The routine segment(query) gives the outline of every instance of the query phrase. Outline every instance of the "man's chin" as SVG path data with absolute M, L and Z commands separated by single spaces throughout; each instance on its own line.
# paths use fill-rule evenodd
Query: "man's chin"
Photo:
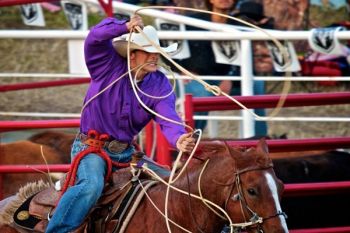
M 157 69 L 157 65 L 148 65 L 146 70 L 148 71 L 146 72 L 155 72 Z

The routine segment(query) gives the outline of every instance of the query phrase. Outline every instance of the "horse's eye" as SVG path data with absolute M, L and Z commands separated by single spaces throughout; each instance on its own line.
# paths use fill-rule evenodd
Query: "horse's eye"
M 256 189 L 251 188 L 250 187 L 247 191 L 249 195 L 254 196 L 258 195 L 256 194 L 258 193 L 254 190 Z

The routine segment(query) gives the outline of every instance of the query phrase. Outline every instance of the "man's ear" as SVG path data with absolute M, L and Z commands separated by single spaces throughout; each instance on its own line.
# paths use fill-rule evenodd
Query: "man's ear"
M 130 54 L 130 60 L 134 60 L 136 55 L 135 52 L 136 51 L 131 51 Z

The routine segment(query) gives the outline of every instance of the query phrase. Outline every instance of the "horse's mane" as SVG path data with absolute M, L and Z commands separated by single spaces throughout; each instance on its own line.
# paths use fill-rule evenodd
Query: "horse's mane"
M 200 142 L 195 154 L 198 159 L 198 157 L 201 159 L 205 160 L 206 158 L 218 155 L 220 156 L 224 155 L 228 155 L 228 151 L 227 146 L 224 141 L 214 140 L 210 140 L 212 141 L 206 141 Z
M 263 139 L 267 140 L 274 139 L 287 139 L 288 137 L 287 133 L 283 133 L 285 134 L 278 135 L 274 134 L 270 135 L 256 135 L 251 137 L 243 138 L 228 138 L 224 137 L 210 138 L 206 138 L 203 140 L 208 141 L 241 141 L 258 140 Z
M 13 222 L 13 216 L 14 212 L 18 209 L 25 200 L 34 194 L 43 190 L 50 187 L 50 184 L 41 180 L 39 180 L 39 181 L 26 184 L 26 185 L 19 189 L 18 193 L 14 196 L 10 197 L 10 201 L 7 202 L 2 210 L 1 209 L 0 216 L 0 223 L 3 224 L 9 224 Z M 2 201 L 6 201 L 6 198 L 5 200 Z
M 231 146 L 224 141 L 217 141 L 219 140 L 202 142 L 198 148 L 197 156 L 204 160 L 208 158 L 221 157 L 233 157 L 236 162 L 236 169 L 251 167 L 252 166 L 256 167 L 265 168 L 271 166 L 272 162 L 269 156 L 267 145 L 264 139 L 261 139 L 256 147 L 250 147 L 250 148 L 235 146 Z
M 249 169 L 249 167 L 254 167 L 263 168 L 272 167 L 272 161 L 269 156 L 267 145 L 264 140 L 260 140 L 257 146 L 255 147 L 247 148 L 243 148 L 239 147 L 237 148 L 228 146 L 231 155 L 235 157 L 236 157 L 237 169 L 243 169 L 241 168 Z

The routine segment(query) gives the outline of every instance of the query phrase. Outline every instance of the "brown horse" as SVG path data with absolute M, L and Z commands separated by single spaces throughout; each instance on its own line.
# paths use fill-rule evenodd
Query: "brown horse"
M 67 133 L 60 131 L 56 131 L 48 130 L 35 134 L 28 138 L 29 141 L 39 144 L 48 146 L 54 149 L 63 156 L 67 158 L 68 162 L 69 162 L 70 157 L 71 147 L 74 141 L 76 134 L 71 133 Z
M 60 131 L 47 130 L 39 133 L 35 134 L 28 138 L 29 141 L 43 145 L 49 146 L 55 150 L 63 156 L 66 157 L 67 161 L 69 162 L 71 146 L 73 142 L 76 135 L 72 133 L 67 133 Z M 270 153 L 270 158 L 275 159 L 284 158 L 288 158 L 313 155 L 319 155 L 328 151 L 321 150 L 315 151 L 308 151 L 286 152 L 280 152 Z M 269 139 L 287 139 L 287 134 L 283 134 L 278 136 L 274 135 L 261 137 L 261 136 L 256 137 L 252 137 L 244 139 L 244 140 L 258 140 L 262 138 Z M 204 139 L 201 141 L 203 145 L 207 142 L 216 141 L 220 141 L 231 140 L 233 139 L 215 138 L 217 139 Z M 243 139 L 235 139 L 238 140 L 243 140 Z
M 172 190 L 169 195 L 168 206 L 168 217 L 174 222 L 191 232 L 219 232 L 228 221 L 220 217 L 207 207 L 203 200 L 191 197 L 189 193 L 198 196 L 200 188 L 203 197 L 221 207 L 226 212 L 233 223 L 243 223 L 239 225 L 231 225 L 237 229 L 244 228 L 249 232 L 263 232 L 277 233 L 288 232 L 284 216 L 279 203 L 279 199 L 283 190 L 283 184 L 276 177 L 272 168 L 272 162 L 268 156 L 267 145 L 263 139 L 258 144 L 257 148 L 252 148 L 245 150 L 230 148 L 222 143 L 213 143 L 200 150 L 199 158 L 190 164 L 187 175 L 180 176 L 173 185 L 178 188 L 185 191 L 185 194 Z M 125 229 L 125 233 L 158 232 L 168 232 L 164 218 L 154 207 L 148 198 L 144 197 Z M 166 185 L 159 183 L 147 190 L 148 196 L 160 210 L 164 212 L 165 204 Z M 4 228 L 0 228 L 0 232 L 15 232 L 16 226 L 2 222 Z M 184 231 L 170 222 L 171 232 L 182 232 Z M 8 206 L 14 200 L 8 200 L 6 205 L 0 203 L 0 217 L 5 210 L 1 206 Z M 106 229 L 110 229 L 107 224 Z M 107 230 L 104 232 L 112 232 Z
M 45 145 L 42 146 L 42 152 L 41 149 L 41 145 L 25 140 L 15 142 L 0 144 L 0 165 L 24 165 L 45 164 L 45 159 L 48 164 L 68 164 L 70 160 L 69 154 L 65 156 L 53 148 Z M 2 193 L 3 197 L 7 197 L 18 191 L 18 189 L 27 183 L 42 179 L 46 179 L 49 177 L 47 175 L 39 173 L 33 169 L 33 173 L 18 173 L 14 174 L 10 173 L 6 174 L 0 174 L 2 181 Z

